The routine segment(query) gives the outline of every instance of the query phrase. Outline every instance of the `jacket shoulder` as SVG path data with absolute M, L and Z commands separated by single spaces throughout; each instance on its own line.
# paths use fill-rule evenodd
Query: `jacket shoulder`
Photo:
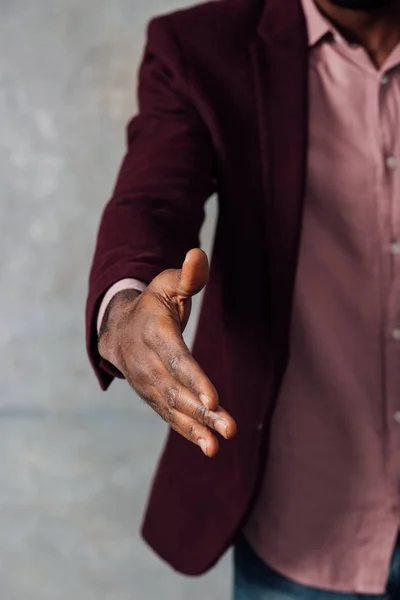
M 252 36 L 258 22 L 265 0 L 213 0 L 208 2 L 171 12 L 152 19 L 165 25 L 176 37 L 185 46 L 197 45 L 210 43 L 213 47 L 217 41 L 232 39 L 238 44 Z

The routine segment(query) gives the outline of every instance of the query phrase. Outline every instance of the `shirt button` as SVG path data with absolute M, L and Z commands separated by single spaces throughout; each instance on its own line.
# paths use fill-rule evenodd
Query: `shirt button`
M 397 328 L 393 330 L 392 335 L 395 341 L 400 341 L 400 328 Z
M 387 168 L 391 170 L 395 170 L 397 167 L 397 161 L 396 157 L 392 156 L 390 156 L 386 158 L 386 164 Z
M 395 256 L 400 255 L 400 243 L 394 242 L 392 244 L 391 242 L 390 248 L 391 254 Z
M 386 74 L 384 74 L 381 79 L 381 84 L 383 85 L 387 85 L 389 82 L 389 76 Z
M 394 417 L 394 421 L 395 419 L 396 423 L 400 424 L 400 411 L 396 411 L 398 412 L 395 412 Z
M 262 431 L 263 427 L 263 423 L 259 423 L 257 426 L 257 430 L 260 431 Z

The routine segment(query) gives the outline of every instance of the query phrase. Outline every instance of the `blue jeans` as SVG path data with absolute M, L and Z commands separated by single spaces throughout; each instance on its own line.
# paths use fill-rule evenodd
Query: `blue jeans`
M 392 560 L 390 574 L 386 594 L 380 595 L 369 595 L 333 592 L 301 585 L 292 581 L 281 575 L 266 565 L 252 549 L 244 537 L 240 535 L 235 545 L 234 552 L 234 600 L 382 600 L 386 599 L 400 600 L 400 536 L 397 542 Z

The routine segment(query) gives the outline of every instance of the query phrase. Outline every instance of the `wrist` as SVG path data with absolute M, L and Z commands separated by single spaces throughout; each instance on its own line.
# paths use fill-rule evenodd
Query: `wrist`
M 98 349 L 103 358 L 112 362 L 108 356 L 110 347 L 115 346 L 115 335 L 121 328 L 121 322 L 131 310 L 133 303 L 142 292 L 136 289 L 124 289 L 116 294 L 109 303 L 104 314 L 98 336 Z

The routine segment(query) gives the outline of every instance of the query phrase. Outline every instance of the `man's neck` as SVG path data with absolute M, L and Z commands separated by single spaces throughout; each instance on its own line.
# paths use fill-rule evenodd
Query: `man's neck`
M 380 69 L 392 51 L 400 41 L 400 0 L 393 0 L 386 4 L 382 8 L 371 11 L 359 11 L 344 9 L 335 5 L 328 0 L 314 0 L 320 10 L 333 24 L 342 35 L 351 42 L 364 47 L 376 67 Z

